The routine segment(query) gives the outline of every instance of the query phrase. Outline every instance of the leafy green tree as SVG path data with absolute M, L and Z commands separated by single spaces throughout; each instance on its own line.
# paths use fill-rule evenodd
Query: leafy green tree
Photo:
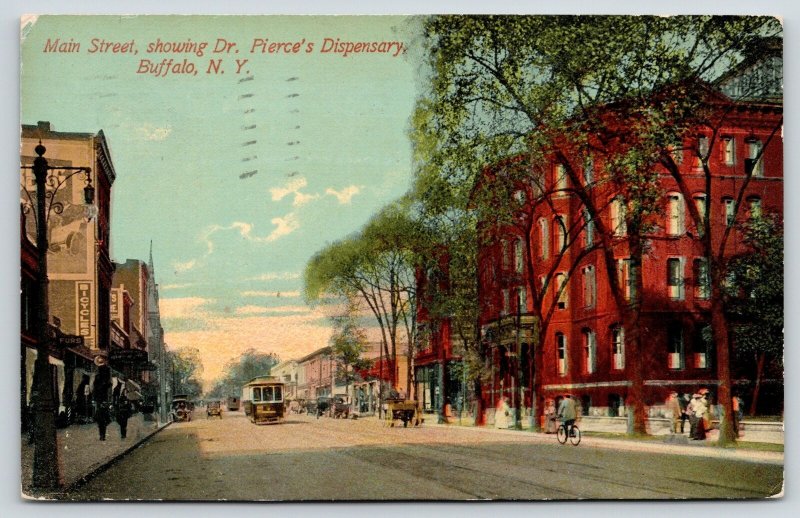
M 357 371 L 369 368 L 371 364 L 370 360 L 362 358 L 367 346 L 367 339 L 365 331 L 359 324 L 359 315 L 360 309 L 357 304 L 350 302 L 342 315 L 332 317 L 335 330 L 330 340 L 332 353 L 336 361 L 337 369 L 336 377 L 338 382 L 344 382 L 346 386 L 346 392 L 349 392 L 349 387 L 352 382 L 357 381 Z
M 468 197 L 481 210 L 471 191 L 464 197 L 464 186 L 474 186 L 485 172 L 486 164 L 500 164 L 509 157 L 524 158 L 506 176 L 507 192 L 535 180 L 537 165 L 552 157 L 563 166 L 570 185 L 557 194 L 573 196 L 582 204 L 595 229 L 611 290 L 626 330 L 626 350 L 631 361 L 631 403 L 634 407 L 633 432 L 645 433 L 646 411 L 644 404 L 639 322 L 642 299 L 641 266 L 652 216 L 659 212 L 660 191 L 654 165 L 697 122 L 690 115 L 706 100 L 697 79 L 710 80 L 741 59 L 741 51 L 766 34 L 777 31 L 775 19 L 752 17 L 624 17 L 610 16 L 552 17 L 434 16 L 423 20 L 423 45 L 428 58 L 431 85 L 419 101 L 413 130 L 417 149 L 427 158 L 417 166 L 421 182 L 441 190 L 441 194 L 429 197 L 432 206 L 447 214 L 450 205 L 458 212 L 469 207 Z M 615 252 L 622 247 L 629 252 L 632 287 L 638 298 L 628 299 L 616 271 Z M 503 206 L 492 200 L 482 206 L 500 227 L 514 222 L 513 196 Z M 605 224 L 612 199 L 618 199 L 624 208 L 625 240 L 620 240 L 620 231 Z M 546 315 L 544 289 L 531 283 L 535 314 Z M 526 241 L 529 272 L 535 272 L 528 221 L 522 236 Z M 586 156 L 595 157 L 596 179 L 585 181 Z M 541 344 L 534 348 L 535 377 L 541 370 Z M 730 380 L 720 360 L 720 380 L 729 388 Z M 545 203 L 556 193 L 534 193 Z M 595 195 L 603 189 L 614 192 L 614 197 Z M 534 393 L 540 394 L 539 382 L 534 380 Z
M 231 359 L 225 364 L 221 378 L 216 381 L 209 395 L 210 397 L 223 398 L 241 394 L 242 387 L 255 377 L 270 375 L 271 369 L 280 362 L 278 356 L 273 353 L 266 353 L 253 348 L 249 348 L 237 357 Z
M 765 364 L 773 364 L 778 371 L 782 370 L 784 347 L 784 313 L 783 308 L 784 294 L 783 223 L 777 215 L 766 215 L 748 221 L 744 225 L 744 240 L 751 250 L 734 258 L 728 266 L 729 280 L 726 291 L 726 307 L 731 319 L 736 358 L 745 371 L 752 372 L 754 387 L 749 412 L 750 416 L 755 415 Z
M 170 362 L 172 367 L 173 385 L 174 394 L 186 394 L 191 399 L 200 397 L 202 393 L 202 387 L 199 381 L 203 373 L 203 367 L 200 357 L 199 349 L 192 347 L 184 347 L 172 352 L 168 353 Z

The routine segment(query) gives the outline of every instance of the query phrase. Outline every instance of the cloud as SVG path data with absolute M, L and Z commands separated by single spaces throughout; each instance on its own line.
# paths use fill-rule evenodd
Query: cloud
M 279 280 L 290 280 L 299 279 L 301 275 L 299 272 L 270 272 L 254 277 L 247 279 L 248 280 L 268 281 Z
M 200 313 L 204 312 L 204 306 L 213 302 L 215 299 L 210 299 L 198 297 L 181 297 L 177 298 L 160 298 L 159 303 L 159 311 L 162 319 L 173 319 L 195 317 Z
M 307 186 L 307 180 L 302 177 L 291 180 L 283 187 L 270 188 L 269 190 L 272 196 L 272 201 L 280 201 L 289 194 L 296 193 L 303 187 Z
M 295 194 L 293 203 L 293 207 L 299 207 L 309 202 L 320 198 L 320 194 L 304 194 L 299 192 Z
M 183 283 L 179 284 L 170 284 L 160 285 L 158 286 L 160 290 L 174 290 L 181 289 L 193 286 L 195 284 L 191 283 Z
M 193 269 L 197 263 L 197 259 L 193 259 L 186 262 L 173 262 L 173 267 L 176 273 L 181 273 Z
M 171 133 L 173 128 L 167 127 L 157 127 L 151 124 L 145 124 L 136 129 L 136 132 L 147 141 L 164 141 Z
M 273 297 L 277 298 L 284 297 L 300 297 L 300 292 L 296 290 L 294 291 L 273 291 L 253 290 L 241 292 L 240 296 L 247 297 Z
M 236 308 L 235 313 L 239 315 L 270 314 L 299 313 L 297 314 L 307 313 L 311 311 L 307 306 L 284 306 L 272 307 L 252 305 L 248 305 L 242 307 Z
M 299 222 L 294 214 L 295 213 L 290 213 L 283 217 L 272 218 L 271 223 L 276 226 L 275 230 L 266 237 L 265 241 L 270 242 L 274 241 L 297 230 L 300 226 Z
M 347 204 L 351 203 L 352 198 L 356 195 L 361 191 L 361 186 L 353 185 L 346 187 L 339 191 L 337 191 L 331 188 L 326 188 L 326 195 L 330 195 L 336 197 L 340 204 Z

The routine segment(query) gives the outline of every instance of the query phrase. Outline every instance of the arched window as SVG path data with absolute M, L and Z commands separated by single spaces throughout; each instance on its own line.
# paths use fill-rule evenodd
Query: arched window
M 707 199 L 705 194 L 697 194 L 693 196 L 695 206 L 700 217 L 700 221 L 699 221 L 696 229 L 699 236 L 702 237 L 704 234 L 705 228 L 704 224 L 707 217 Z
M 667 196 L 667 234 L 673 236 L 681 235 L 684 231 L 684 208 L 683 197 L 678 193 L 669 193 Z
M 564 216 L 560 215 L 555 217 L 554 231 L 555 229 L 555 249 L 557 253 L 562 253 L 566 250 L 567 244 L 567 228 Z
M 567 194 L 562 191 L 568 189 L 568 177 L 567 173 L 566 168 L 563 164 L 556 164 L 554 173 L 555 179 L 555 189 L 562 192 L 556 194 L 561 195 Z

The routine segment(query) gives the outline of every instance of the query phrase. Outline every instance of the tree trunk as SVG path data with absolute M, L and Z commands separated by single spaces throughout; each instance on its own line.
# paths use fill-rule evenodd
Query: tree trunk
M 717 402 L 721 411 L 719 416 L 720 424 L 719 445 L 727 445 L 736 442 L 736 435 L 733 424 L 733 417 L 730 368 L 730 345 L 728 329 L 722 306 L 719 283 L 714 283 L 712 290 L 717 294 L 712 294 L 711 323 L 716 350 L 719 385 Z
M 754 390 L 753 389 L 752 399 L 748 415 L 751 417 L 755 416 L 760 389 L 761 382 L 765 360 L 765 354 L 763 351 L 758 354 Z

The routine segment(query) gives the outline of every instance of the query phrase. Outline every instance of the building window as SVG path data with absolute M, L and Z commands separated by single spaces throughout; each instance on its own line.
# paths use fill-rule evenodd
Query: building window
M 584 245 L 587 249 L 592 246 L 594 241 L 594 223 L 591 217 L 591 215 L 588 209 L 583 210 L 584 225 Z
M 747 142 L 748 150 L 748 158 L 753 167 L 752 172 L 752 177 L 763 177 L 763 156 L 760 156 L 762 151 L 762 142 L 755 140 L 751 140 Z
M 762 214 L 761 199 L 756 197 L 748 198 L 749 218 L 752 219 L 756 219 L 760 218 Z
M 540 242 L 540 258 L 545 261 L 549 256 L 549 230 L 548 223 L 546 219 L 543 218 L 539 220 Z
M 696 328 L 694 336 L 694 367 L 698 369 L 707 369 L 711 368 L 712 362 L 712 343 L 710 326 L 706 325 L 703 325 Z
M 594 373 L 596 369 L 596 337 L 594 332 L 588 329 L 583 331 L 584 361 L 584 367 L 585 373 L 590 374 Z
M 596 278 L 594 265 L 583 268 L 583 295 L 584 307 L 589 308 L 594 307 L 596 300 Z
M 509 314 L 510 308 L 510 293 L 508 289 L 502 289 L 502 315 L 504 316 Z
M 562 376 L 566 375 L 567 371 L 567 341 L 565 335 L 562 333 L 556 333 L 557 362 L 557 370 L 558 374 Z
M 594 180 L 594 166 L 592 157 L 587 157 L 584 163 L 583 177 L 584 181 L 584 185 L 588 188 L 590 188 Z
M 697 141 L 697 149 L 698 155 L 696 161 L 696 168 L 703 168 L 703 162 L 707 159 L 709 147 L 708 146 L 708 138 L 704 136 L 698 136 Z
M 567 229 L 565 221 L 564 216 L 556 216 L 554 225 L 556 246 L 557 253 L 562 253 L 566 250 L 567 244 Z
M 612 368 L 615 370 L 622 370 L 625 368 L 624 339 L 624 330 L 621 326 L 617 326 L 612 329 Z
M 568 178 L 566 168 L 563 164 L 556 164 L 555 169 L 555 186 L 557 191 L 565 191 L 568 187 Z
M 518 274 L 522 274 L 524 270 L 524 242 L 520 239 L 516 239 L 514 242 L 514 252 L 515 272 Z
M 568 304 L 568 295 L 567 276 L 563 273 L 556 273 L 555 278 L 556 283 L 555 287 L 558 299 L 557 300 L 557 307 L 560 309 L 566 309 Z
M 519 314 L 527 313 L 527 288 L 523 286 L 519 286 L 516 291 L 517 301 L 516 299 L 517 306 L 517 310 Z
M 500 244 L 501 262 L 502 269 L 505 273 L 508 271 L 510 266 L 509 261 L 509 251 L 508 242 L 506 239 L 502 239 Z
M 684 206 L 682 196 L 678 193 L 668 193 L 667 222 L 667 233 L 672 236 L 676 236 L 682 234 L 684 231 Z
M 683 332 L 679 324 L 672 324 L 668 326 L 668 354 L 667 365 L 669 370 L 679 370 L 684 368 L 684 353 Z
M 697 225 L 697 231 L 699 236 L 701 237 L 704 235 L 705 227 L 705 222 L 707 215 L 707 209 L 706 194 L 699 194 L 694 196 L 694 200 L 695 206 L 700 217 L 700 220 Z
M 725 215 L 725 220 L 728 227 L 733 226 L 735 220 L 736 208 L 735 199 L 728 197 L 723 198 L 723 203 Z
M 518 206 L 522 206 L 524 205 L 526 201 L 526 197 L 525 192 L 521 189 L 519 189 L 514 192 L 514 198 L 517 203 Z
M 611 213 L 611 223 L 613 235 L 617 237 L 621 237 L 625 236 L 627 232 L 626 225 L 626 208 L 622 198 L 617 196 L 612 202 L 610 207 Z
M 636 291 L 635 276 L 636 272 L 632 259 L 628 258 L 618 259 L 617 262 L 618 278 L 619 286 L 626 300 L 631 301 L 636 299 Z
M 732 167 L 735 163 L 735 141 L 733 137 L 729 136 L 724 136 L 721 140 L 721 149 L 722 159 L 725 164 Z
M 667 276 L 668 294 L 671 299 L 676 300 L 683 300 L 684 298 L 683 258 L 671 258 L 667 260 Z
M 711 289 L 708 264 L 707 258 L 703 257 L 704 258 L 696 258 L 693 262 L 693 274 L 695 285 L 695 298 L 702 299 L 708 299 L 710 296 Z

